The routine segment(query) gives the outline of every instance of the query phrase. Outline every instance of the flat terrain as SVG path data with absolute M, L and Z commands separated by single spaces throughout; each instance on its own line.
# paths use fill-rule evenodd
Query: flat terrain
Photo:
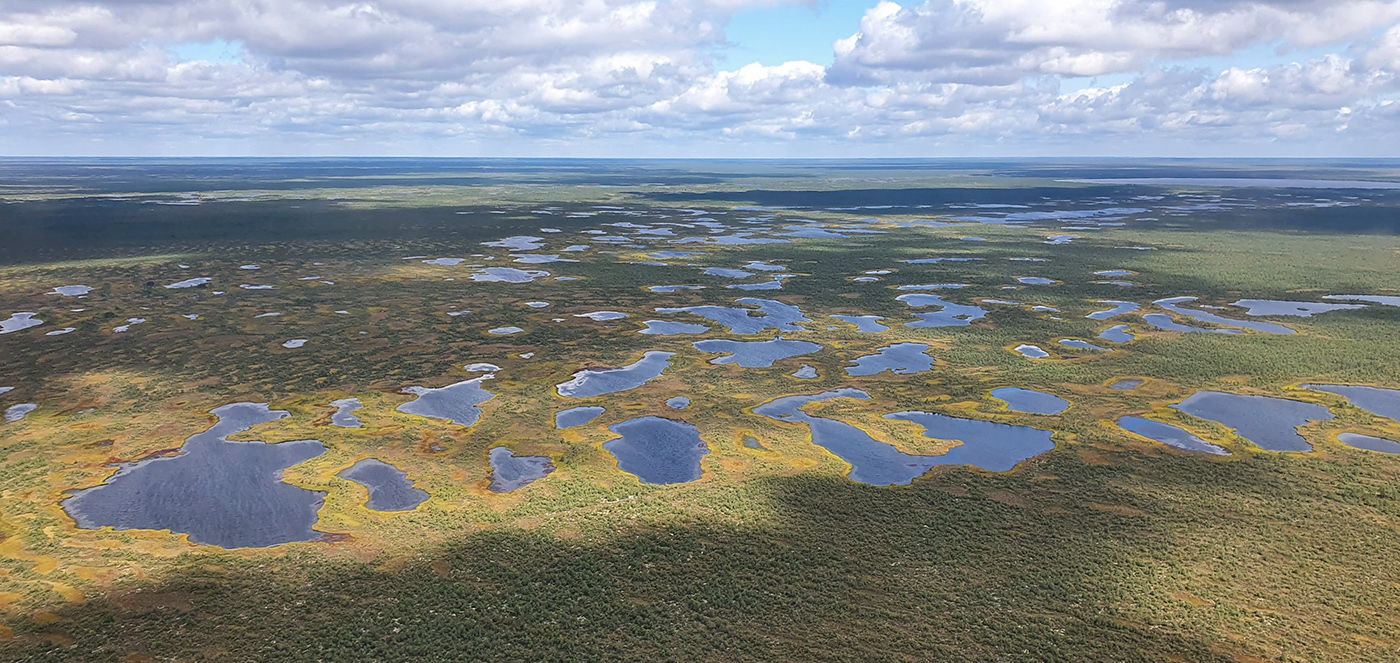
M 1400 421 L 1308 384 L 1400 388 L 1400 298 L 1400 229 L 1400 168 L 1396 163 L 1105 162 L 117 161 L 0 162 L 0 323 L 0 406 L 0 516 L 0 659 L 30 661 L 607 660 L 1400 661 L 1400 455 L 1349 446 L 1339 433 L 1400 441 Z M 207 545 L 208 532 L 259 542 L 226 515 L 198 518 L 190 531 L 80 523 L 64 504 L 81 491 L 208 461 L 184 443 L 259 454 L 209 434 L 214 408 L 250 402 L 288 413 L 226 435 L 229 441 L 318 441 L 317 454 L 235 485 L 200 480 L 174 494 L 174 511 L 207 498 L 233 512 L 307 518 L 308 534 L 263 547 Z M 693 427 L 703 444 L 698 480 L 657 485 L 619 469 L 614 426 L 651 416 Z M 1321 405 L 1300 423 L 1264 418 L 1303 450 L 1267 452 L 1274 441 L 1172 407 L 1203 390 Z M 1049 432 L 1054 449 L 1005 458 L 1009 472 L 935 461 L 959 449 L 986 450 L 1002 427 L 951 440 L 893 413 L 920 412 Z M 840 426 L 843 442 L 934 464 L 910 481 L 876 482 L 820 442 L 822 421 Z M 366 487 L 341 474 L 367 458 L 406 472 L 409 511 L 370 511 Z M 671 353 L 658 376 L 596 396 L 567 397 L 576 374 L 632 366 L 650 352 Z M 1186 452 L 1128 432 L 1115 423 L 1127 415 L 1171 425 L 1222 453 Z M 808 403 L 801 421 L 779 420 L 754 409 L 779 398 L 852 388 L 869 396 Z M 553 470 L 505 492 L 490 459 L 501 448 Z M 1056 395 L 1070 406 L 1054 415 L 1019 412 L 989 392 L 1007 386 Z M 1366 181 L 1382 188 L 1241 186 L 1233 178 Z M 920 345 L 885 371 L 847 370 L 898 344 Z M 1252 315 L 1241 300 L 1277 300 L 1315 309 L 1302 315 Z M 667 440 L 658 476 L 685 476 L 694 461 Z M 805 342 L 731 361 L 724 346 L 778 340 Z M 582 405 L 606 410 L 587 424 L 557 430 L 555 414 Z M 332 425 L 333 401 L 358 398 L 360 429 Z M 125 518 L 164 508 L 154 492 L 136 492 Z M 419 416 L 437 403 L 424 394 L 452 393 L 449 415 Z M 689 335 L 653 334 L 647 321 L 689 325 Z M 865 329 L 834 316 L 880 316 Z M 281 497 L 243 498 L 253 482 Z M 1120 325 L 1132 340 L 1099 336 Z

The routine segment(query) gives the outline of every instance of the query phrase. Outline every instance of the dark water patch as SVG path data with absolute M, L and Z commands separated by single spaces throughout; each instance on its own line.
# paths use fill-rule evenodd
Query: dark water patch
M 620 470 L 638 477 L 643 484 L 666 484 L 685 483 L 697 480 L 702 476 L 700 461 L 710 450 L 700 438 L 696 426 L 657 417 L 642 417 L 611 426 L 609 430 L 622 437 L 603 444 L 603 448 L 616 458 Z
M 1094 303 L 1107 304 L 1111 304 L 1113 308 L 1088 314 L 1085 317 L 1089 319 L 1100 320 L 1106 320 L 1127 313 L 1137 310 L 1139 307 L 1137 303 L 1115 300 L 1098 300 Z
M 1168 446 L 1184 451 L 1206 453 L 1217 455 L 1232 455 L 1226 449 L 1207 442 L 1178 427 L 1138 417 L 1125 416 L 1118 419 L 1115 423 L 1122 429 Z
M 44 321 L 35 318 L 36 313 L 32 312 L 16 312 L 7 319 L 0 321 L 0 334 L 7 334 L 37 326 L 42 325 Z
M 1305 384 L 1302 388 L 1327 392 L 1342 396 L 1354 406 L 1380 416 L 1400 421 L 1400 390 L 1388 389 L 1364 386 L 1340 385 L 1327 385 Z
M 1131 378 L 1124 378 L 1116 381 L 1109 385 L 1110 389 L 1121 391 L 1129 391 L 1145 383 L 1145 381 L 1141 379 Z
M 729 278 L 747 278 L 755 275 L 753 273 L 737 269 L 713 267 L 704 268 L 704 274 L 710 276 L 719 276 Z
M 746 448 L 760 450 L 766 450 L 766 448 L 762 446 L 758 439 L 750 435 L 745 435 L 740 442 Z
M 23 420 L 32 412 L 38 408 L 37 404 L 31 403 L 24 403 L 10 406 L 5 409 L 3 415 L 3 423 L 15 423 Z
M 1359 449 L 1392 454 L 1400 454 L 1400 443 L 1386 439 L 1366 435 L 1351 433 L 1339 433 L 1338 440 L 1344 444 Z
M 913 374 L 930 371 L 936 359 L 926 354 L 929 345 L 914 343 L 900 343 L 878 349 L 875 354 L 858 357 L 851 362 L 855 365 L 845 369 L 849 376 L 870 376 L 886 371 L 896 374 Z
M 1400 307 L 1400 296 L 1366 295 L 1327 295 L 1322 297 L 1322 299 L 1348 301 L 1361 301 L 1379 304 L 1387 306 Z
M 291 416 L 287 412 L 270 410 L 265 403 L 235 403 L 211 410 L 219 420 L 207 430 L 189 437 L 175 456 L 159 456 L 124 465 L 101 485 L 77 491 L 61 505 L 81 529 L 99 528 L 160 530 L 189 535 L 191 542 L 228 548 L 263 547 L 316 539 L 322 535 L 313 529 L 325 494 L 284 483 L 281 479 L 282 470 L 323 454 L 326 448 L 316 439 L 272 444 L 228 441 L 226 437 L 257 425 Z
M 492 493 L 505 493 L 515 491 L 549 475 L 556 469 L 550 458 L 543 456 L 517 456 L 506 447 L 495 447 L 488 452 L 488 463 L 492 470 L 492 480 L 488 488 Z
M 1280 335 L 1288 335 L 1296 333 L 1293 329 L 1276 323 L 1232 319 L 1223 317 L 1203 310 L 1181 307 L 1179 304 L 1197 300 L 1196 297 L 1185 296 L 1155 300 L 1154 304 L 1175 314 L 1184 315 L 1200 321 L 1228 327 L 1247 329 L 1264 333 Z
M 1048 352 L 1037 346 L 1029 344 L 1020 344 L 1014 348 L 1014 351 L 1024 357 L 1031 359 L 1044 359 L 1050 356 Z
M 555 414 L 555 429 L 561 430 L 587 424 L 593 421 L 605 412 L 605 408 L 598 406 L 584 406 L 567 409 Z
M 913 314 L 918 320 L 906 323 L 907 327 L 921 328 L 930 327 L 969 326 L 972 321 L 985 317 L 986 311 L 977 306 L 957 304 L 942 300 L 938 295 L 920 294 L 899 295 L 896 300 L 915 308 L 934 306 L 940 307 L 940 310 L 933 312 L 918 312 Z
M 702 317 L 725 326 L 734 334 L 745 335 L 756 334 L 770 328 L 783 332 L 793 332 L 806 331 L 797 324 L 812 321 L 803 315 L 799 307 L 772 300 L 752 298 L 741 298 L 734 301 L 740 304 L 755 307 L 757 310 L 707 305 L 701 306 L 674 308 L 656 308 L 657 312 L 670 314 L 677 313 L 688 313 Z
M 524 270 L 506 267 L 491 267 L 478 270 L 471 275 L 471 280 L 481 282 L 529 283 L 539 278 L 549 277 L 551 273 L 544 270 Z
M 1069 408 L 1070 403 L 1059 397 L 1052 394 L 1021 388 L 1008 387 L 996 389 L 989 392 L 993 397 L 1006 403 L 1009 410 L 1015 412 L 1046 415 L 1060 414 Z
M 1130 332 L 1127 325 L 1115 325 L 1100 332 L 1098 338 L 1102 338 L 1110 343 L 1131 343 L 1133 340 L 1133 332 Z
M 1284 452 L 1312 452 L 1312 446 L 1296 431 L 1297 427 L 1316 421 L 1333 420 L 1333 414 L 1323 406 L 1298 401 L 1262 396 L 1250 396 L 1210 391 L 1199 391 L 1184 401 L 1171 407 L 1192 416 L 1216 422 L 1233 429 L 1238 436 L 1267 451 Z
M 1285 316 L 1308 317 L 1318 314 L 1341 310 L 1353 310 L 1367 308 L 1363 305 L 1353 304 L 1336 304 L 1275 300 L 1242 299 L 1231 303 L 1231 306 L 1246 308 L 1246 315 L 1253 316 Z
M 637 333 L 648 335 L 661 335 L 665 336 L 702 334 L 711 330 L 707 326 L 700 324 L 671 322 L 671 321 L 649 320 L 643 322 L 647 327 Z
M 938 465 L 969 465 L 993 472 L 1009 471 L 1023 461 L 1054 449 L 1051 431 L 1022 426 L 1018 426 L 946 416 L 941 414 L 912 411 L 885 415 L 885 419 L 911 421 L 925 428 L 924 436 L 933 439 L 958 441 L 964 443 L 939 456 L 927 457 Z
M 404 388 L 402 392 L 416 395 L 417 399 L 399 405 L 395 409 L 400 412 L 430 418 L 444 419 L 461 426 L 470 427 L 478 421 L 481 411 L 478 406 L 496 396 L 481 387 L 482 382 L 493 377 L 488 375 L 434 389 L 412 386 Z
M 362 428 L 362 423 L 356 416 L 350 413 L 365 408 L 357 398 L 348 398 L 332 401 L 329 405 L 338 409 L 331 415 L 331 425 L 343 428 Z
M 557 385 L 556 390 L 560 396 L 572 398 L 586 398 L 633 389 L 660 376 L 665 369 L 670 366 L 670 358 L 676 353 L 659 351 L 647 351 L 640 360 L 624 367 L 603 369 L 587 369 L 574 373 L 571 380 Z
M 407 511 L 412 510 L 429 498 L 429 493 L 414 487 L 413 482 L 407 479 L 407 473 L 392 465 L 376 459 L 363 459 L 336 475 L 364 486 L 368 492 L 368 499 L 364 506 L 370 510 L 385 512 Z
M 1175 322 L 1170 315 L 1153 313 L 1142 316 L 1143 321 L 1156 328 L 1168 331 L 1191 333 L 1212 333 L 1234 335 L 1244 333 L 1237 329 L 1218 329 L 1189 326 Z
M 775 361 L 816 352 L 822 348 L 819 344 L 803 341 L 793 341 L 780 339 L 758 342 L 748 342 L 714 339 L 708 339 L 692 343 L 697 350 L 710 353 L 732 353 L 709 361 L 713 364 L 726 364 L 735 363 L 744 368 L 771 367 Z

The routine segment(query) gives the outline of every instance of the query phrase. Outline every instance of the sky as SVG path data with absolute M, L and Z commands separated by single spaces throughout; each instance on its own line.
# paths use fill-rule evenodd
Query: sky
M 506 0 L 5 0 L 0 3 L 0 156 L 362 156 L 759 157 L 1004 157 L 1009 156 L 1400 157 L 1400 0 Z

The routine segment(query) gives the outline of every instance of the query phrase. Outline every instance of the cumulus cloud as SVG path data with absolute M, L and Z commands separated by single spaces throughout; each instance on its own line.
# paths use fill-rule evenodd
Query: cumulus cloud
M 523 152 L 579 145 L 650 145 L 661 153 L 807 144 L 827 153 L 885 154 L 892 145 L 911 153 L 948 144 L 1054 145 L 1055 136 L 1174 136 L 1183 141 L 1326 141 L 1337 132 L 1377 136 L 1396 127 L 1396 77 L 1400 75 L 1400 0 L 930 0 L 906 5 L 878 1 L 834 48 L 831 66 L 802 61 L 721 69 L 713 56 L 725 48 L 724 27 L 734 14 L 757 6 L 812 3 L 806 0 L 9 0 L 0 6 L 0 128 L 14 138 L 0 150 L 93 149 L 113 151 L 224 149 L 233 144 L 314 151 L 343 140 L 374 146 L 405 144 L 465 150 L 488 143 Z M 1263 50 L 1285 54 L 1275 62 L 1228 62 L 1239 54 Z M 1083 86 L 1083 78 L 1115 76 L 1117 85 Z M 1062 80 L 1081 88 L 1061 93 Z

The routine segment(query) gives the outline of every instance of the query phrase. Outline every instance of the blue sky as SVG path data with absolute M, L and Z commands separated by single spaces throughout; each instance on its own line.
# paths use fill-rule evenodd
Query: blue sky
M 736 13 L 725 30 L 725 36 L 732 46 L 721 50 L 729 65 L 740 66 L 753 62 L 773 66 L 797 59 L 829 66 L 833 60 L 832 43 L 850 36 L 866 11 L 877 3 L 858 0 L 820 0 L 811 6 L 795 5 L 753 8 Z
M 904 0 L 898 3 L 839 0 L 123 0 L 6 0 L 0 14 L 0 155 L 169 155 L 812 156 L 1395 156 L 1394 136 L 1400 134 L 1400 0 Z

